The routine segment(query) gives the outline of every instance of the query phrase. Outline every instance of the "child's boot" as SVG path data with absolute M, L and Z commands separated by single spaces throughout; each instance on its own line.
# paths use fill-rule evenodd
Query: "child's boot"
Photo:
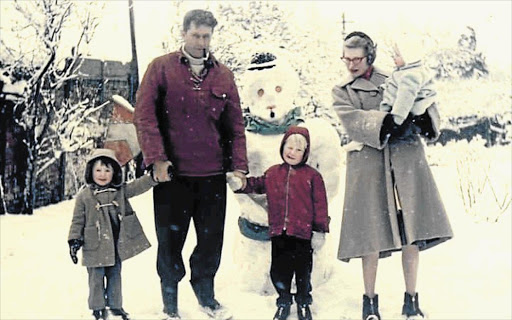
M 111 314 L 115 316 L 122 316 L 120 317 L 124 320 L 130 320 L 129 315 L 123 308 L 116 309 L 114 308 L 115 309 L 110 309 Z
M 273 318 L 273 320 L 286 320 L 290 313 L 290 304 L 286 304 L 282 305 L 278 305 L 277 310 Z
M 93 311 L 92 315 L 94 316 L 96 320 L 107 320 L 108 316 L 107 311 L 104 307 L 104 309 L 94 310 Z
M 404 302 L 402 310 L 402 315 L 404 315 L 406 319 L 422 319 L 425 317 L 423 313 L 419 307 L 418 293 L 417 293 L 413 296 L 406 292 L 405 291 L 404 298 Z
M 312 320 L 312 315 L 308 304 L 297 304 L 297 309 L 298 319 L 301 320 Z
M 381 318 L 379 313 L 378 296 L 379 295 L 376 295 L 372 298 L 368 297 L 367 295 L 363 295 L 363 304 L 362 319 L 365 320 L 380 320 Z

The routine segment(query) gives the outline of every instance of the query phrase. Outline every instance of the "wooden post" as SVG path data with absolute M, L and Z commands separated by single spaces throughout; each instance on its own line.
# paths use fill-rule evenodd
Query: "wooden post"
M 346 24 L 349 23 L 353 23 L 353 21 L 347 21 L 345 18 L 345 14 L 343 11 L 342 16 L 342 35 L 343 39 L 345 38 L 346 34 Z
M 4 201 L 5 197 L 4 196 L 3 189 L 5 166 L 5 156 L 6 140 L 7 122 L 7 118 L 5 110 L 7 108 L 5 98 L 3 91 L 4 82 L 0 79 L 0 116 L 1 114 L 0 121 L 0 215 L 5 214 L 6 210 L 5 211 Z
M 66 188 L 66 167 L 67 169 L 66 162 L 66 152 L 62 152 L 59 159 L 59 181 L 58 200 L 59 202 L 65 200 Z
M 136 104 L 135 103 L 135 99 L 136 93 L 138 89 L 139 80 L 138 69 L 138 63 L 136 45 L 135 32 L 134 17 L 133 4 L 133 0 L 128 0 L 129 6 L 130 31 L 131 39 L 132 58 L 130 66 L 130 74 L 131 72 L 130 81 L 130 95 L 129 100 L 132 105 Z

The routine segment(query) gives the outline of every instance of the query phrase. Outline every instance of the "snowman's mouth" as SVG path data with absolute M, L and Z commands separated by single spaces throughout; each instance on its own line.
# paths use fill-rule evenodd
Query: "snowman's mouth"
M 275 114 L 272 110 L 270 113 L 270 117 L 273 118 L 275 118 Z

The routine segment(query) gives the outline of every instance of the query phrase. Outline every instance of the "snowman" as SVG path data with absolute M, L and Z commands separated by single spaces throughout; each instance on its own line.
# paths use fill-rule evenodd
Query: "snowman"
M 282 55 L 277 56 L 275 52 L 264 52 L 255 53 L 241 80 L 243 87 L 241 92 L 245 110 L 246 137 L 250 176 L 260 176 L 271 166 L 283 161 L 278 151 L 284 134 L 291 125 L 305 126 L 309 131 L 311 148 L 307 163 L 321 173 L 326 187 L 329 206 L 329 216 L 333 216 L 331 204 L 338 191 L 341 171 L 341 149 L 339 135 L 333 126 L 326 120 L 319 118 L 307 119 L 301 116 L 302 111 L 300 106 L 295 105 L 295 99 L 298 95 L 300 81 L 297 73 Z M 239 282 L 244 290 L 266 295 L 275 293 L 269 275 L 271 251 L 271 243 L 267 233 L 268 229 L 267 204 L 265 195 L 251 194 L 235 194 L 241 209 L 238 220 L 239 232 L 235 235 L 234 262 L 238 269 Z M 329 279 L 336 253 L 330 244 L 332 240 L 337 241 L 336 235 L 327 234 L 320 249 L 313 253 L 312 287 L 316 287 Z M 318 237 L 322 244 L 321 235 L 314 232 L 313 237 Z

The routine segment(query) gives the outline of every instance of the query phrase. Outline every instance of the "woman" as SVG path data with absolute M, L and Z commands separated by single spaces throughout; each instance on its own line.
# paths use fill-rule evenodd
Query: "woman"
M 352 258 L 362 258 L 365 293 L 363 297 L 363 320 L 380 319 L 378 307 L 378 296 L 375 292 L 376 275 L 379 258 L 390 256 L 393 251 L 402 251 L 402 264 L 406 288 L 402 312 L 407 318 L 424 316 L 419 306 L 416 283 L 419 260 L 419 252 L 451 238 L 453 234 L 443 205 L 425 156 L 420 134 L 429 139 L 435 139 L 439 134 L 439 116 L 436 105 L 432 104 L 423 115 L 409 117 L 401 126 L 395 125 L 391 114 L 379 110 L 383 92 L 378 88 L 388 77 L 373 65 L 376 55 L 376 47 L 371 38 L 361 32 L 353 32 L 344 39 L 343 58 L 350 75 L 346 80 L 333 88 L 334 107 L 349 137 L 364 144 L 362 150 L 347 152 L 346 187 L 338 259 L 347 262 Z

